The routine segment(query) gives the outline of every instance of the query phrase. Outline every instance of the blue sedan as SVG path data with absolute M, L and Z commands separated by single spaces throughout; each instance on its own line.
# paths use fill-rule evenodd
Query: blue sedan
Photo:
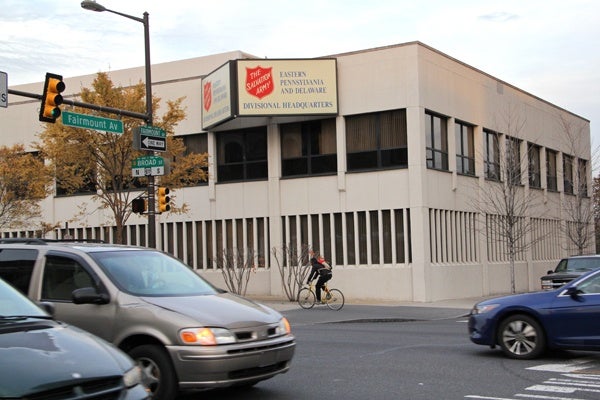
M 514 295 L 490 299 L 476 304 L 470 314 L 468 328 L 471 341 L 477 344 L 489 346 L 494 349 L 497 344 L 507 356 L 516 359 L 531 359 L 539 356 L 547 349 L 594 350 L 600 350 L 600 270 L 595 270 L 555 290 Z

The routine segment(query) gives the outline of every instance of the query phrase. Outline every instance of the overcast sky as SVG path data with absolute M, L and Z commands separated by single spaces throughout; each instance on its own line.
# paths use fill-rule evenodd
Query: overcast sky
M 600 143 L 600 0 L 258 0 L 169 0 L 99 0 L 107 8 L 141 18 L 146 10 L 149 14 L 152 64 L 239 50 L 261 57 L 288 58 L 315 57 L 414 41 L 420 41 L 444 53 L 591 121 L 594 147 Z M 46 72 L 57 73 L 67 77 L 144 65 L 143 28 L 141 23 L 106 12 L 99 13 L 81 9 L 80 0 L 0 0 L 0 71 L 8 73 L 8 86 L 43 81 Z

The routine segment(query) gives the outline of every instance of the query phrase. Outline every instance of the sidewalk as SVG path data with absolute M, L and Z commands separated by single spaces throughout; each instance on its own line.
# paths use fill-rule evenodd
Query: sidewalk
M 333 311 L 322 305 L 316 305 L 312 309 L 304 310 L 296 302 L 270 297 L 249 297 L 280 312 L 289 319 L 292 325 L 303 325 L 320 323 L 363 322 L 386 322 L 420 320 L 433 320 L 463 318 L 467 317 L 473 305 L 484 298 L 456 299 L 430 302 L 395 302 L 383 301 L 379 302 L 367 301 L 346 302 L 343 308 L 338 311 Z

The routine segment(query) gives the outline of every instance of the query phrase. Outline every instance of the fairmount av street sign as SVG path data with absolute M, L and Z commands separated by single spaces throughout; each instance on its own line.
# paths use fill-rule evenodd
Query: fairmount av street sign
M 90 129 L 103 132 L 108 132 L 112 133 L 123 134 L 123 122 L 119 120 L 93 116 L 85 114 L 80 114 L 67 111 L 62 111 L 62 121 L 63 125 L 86 129 Z
M 141 150 L 158 151 L 162 152 L 166 151 L 166 134 L 165 130 L 158 127 L 150 126 L 140 126 L 133 129 L 133 145 L 134 149 Z

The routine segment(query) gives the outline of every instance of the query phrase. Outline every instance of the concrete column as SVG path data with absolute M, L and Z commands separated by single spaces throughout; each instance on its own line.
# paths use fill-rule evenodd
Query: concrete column
M 408 151 L 408 163 L 409 183 L 408 187 L 410 208 L 412 254 L 412 297 L 414 301 L 428 301 L 432 300 L 431 284 L 430 238 L 429 233 L 429 207 L 426 188 L 427 182 L 426 151 L 424 109 L 420 107 L 408 107 L 407 111 Z

